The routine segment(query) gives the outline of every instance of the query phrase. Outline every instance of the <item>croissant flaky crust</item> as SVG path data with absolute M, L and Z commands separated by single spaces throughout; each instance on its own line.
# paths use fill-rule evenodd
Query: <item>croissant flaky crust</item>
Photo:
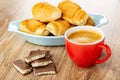
M 69 29 L 70 27 L 70 23 L 66 22 L 68 21 L 62 20 L 56 20 L 58 21 L 53 21 L 47 24 L 46 29 L 54 35 L 58 36 L 63 35 L 64 35 L 65 31 Z
M 76 25 L 84 25 L 86 22 L 88 18 L 88 14 L 83 10 L 82 10 L 80 6 L 75 3 L 74 3 L 70 1 L 63 1 L 59 3 L 58 8 L 60 8 L 61 9 L 63 14 L 62 17 L 64 19 L 71 23 L 71 24 Z
M 22 21 L 20 24 L 20 30 L 24 32 L 37 35 L 41 35 L 44 36 L 49 34 L 49 31 L 46 30 L 46 24 L 43 23 L 37 20 L 33 19 L 29 19 Z
M 95 26 L 95 24 L 92 18 L 89 16 L 85 25 L 91 26 Z
M 48 22 L 56 20 L 61 17 L 62 13 L 62 11 L 56 7 L 55 7 L 52 5 L 46 2 L 41 2 L 37 4 L 32 7 L 32 13 L 35 19 L 39 20 L 43 22 Z

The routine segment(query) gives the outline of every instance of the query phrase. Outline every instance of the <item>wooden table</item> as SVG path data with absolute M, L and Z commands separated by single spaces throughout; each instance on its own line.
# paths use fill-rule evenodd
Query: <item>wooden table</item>
M 4 0 L 0 0 L 0 80 L 120 80 L 120 33 L 120 0 L 72 0 L 74 1 L 81 5 L 81 7 L 89 13 L 96 14 L 101 14 L 106 16 L 109 20 L 109 24 L 100 27 L 104 32 L 106 36 L 106 43 L 111 47 L 112 51 L 112 55 L 110 59 L 106 62 L 102 64 L 97 65 L 90 68 L 85 68 L 87 69 L 77 67 L 70 59 L 67 54 L 66 49 L 65 51 L 65 46 L 53 47 L 47 47 L 43 46 L 35 45 L 26 41 L 25 40 L 24 38 L 17 34 L 13 32 L 8 32 L 7 30 L 9 22 L 15 20 L 31 18 L 32 16 L 31 12 L 31 8 L 34 4 L 39 2 L 40 0 Z M 33 75 L 33 73 L 29 74 L 24 76 L 17 72 L 13 66 L 13 61 L 17 59 L 21 58 L 21 59 L 28 55 L 31 50 L 35 50 L 37 49 L 50 50 L 52 55 L 53 55 L 53 59 L 55 63 L 58 73 L 54 75 L 36 76 Z M 41 0 L 42 1 L 47 1 L 56 6 L 58 2 L 62 1 L 60 0 Z

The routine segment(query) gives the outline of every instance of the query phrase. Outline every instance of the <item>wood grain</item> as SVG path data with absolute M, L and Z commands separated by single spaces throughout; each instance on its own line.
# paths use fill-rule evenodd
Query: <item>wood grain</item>
M 102 14 L 106 16 L 109 20 L 109 24 L 108 24 L 104 26 L 100 27 L 104 32 L 106 36 L 106 43 L 111 47 L 112 51 L 112 55 L 110 59 L 106 62 L 102 64 L 96 65 L 90 68 L 80 68 L 75 65 L 70 59 L 67 54 L 66 49 L 65 51 L 65 46 L 51 47 L 40 46 L 32 44 L 24 40 L 24 38 L 17 34 L 13 32 L 8 32 L 7 30 L 9 22 L 15 20 L 31 18 L 32 16 L 31 12 L 31 8 L 34 4 L 39 2 L 40 1 L 47 1 L 54 5 L 57 5 L 61 0 L 14 0 L 0 0 L 0 80 L 120 80 L 120 54 L 120 36 L 119 38 L 120 30 L 120 4 L 120 0 L 88 0 L 72 0 L 78 4 L 89 13 L 98 14 Z M 31 50 L 35 50 L 37 49 L 50 50 L 52 55 L 53 55 L 53 59 L 55 63 L 57 70 L 58 73 L 54 75 L 36 76 L 33 75 L 33 73 L 29 74 L 24 76 L 17 72 L 14 68 L 12 62 L 13 64 L 13 61 L 19 58 L 23 58 L 27 56 Z

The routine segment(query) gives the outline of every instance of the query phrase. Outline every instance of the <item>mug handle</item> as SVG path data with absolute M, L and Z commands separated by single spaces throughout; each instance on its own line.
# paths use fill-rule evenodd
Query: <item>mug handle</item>
M 109 59 L 109 58 L 111 55 L 111 50 L 109 46 L 105 44 L 99 44 L 98 47 L 101 48 L 105 49 L 106 51 L 106 56 L 102 59 L 97 60 L 96 63 L 97 64 L 103 63 L 104 62 Z

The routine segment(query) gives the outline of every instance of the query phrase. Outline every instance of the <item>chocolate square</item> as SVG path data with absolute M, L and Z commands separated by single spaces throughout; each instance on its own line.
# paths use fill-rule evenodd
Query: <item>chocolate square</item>
M 29 55 L 31 56 L 34 55 L 41 54 L 45 54 L 45 58 L 50 58 L 51 57 L 50 52 L 49 50 L 42 50 L 38 49 L 38 50 L 31 51 Z
M 43 67 L 37 67 L 33 68 L 34 72 L 34 75 L 43 75 L 56 74 L 56 69 L 53 63 L 52 63 L 48 65 Z
M 32 71 L 32 68 L 29 66 L 31 65 L 29 65 L 23 61 L 19 59 L 19 60 L 14 61 L 13 64 L 13 65 L 16 69 L 18 71 L 22 74 L 26 74 Z
M 43 58 L 45 59 L 40 59 L 36 60 L 31 63 L 32 67 L 35 67 L 46 66 L 51 63 L 53 63 L 52 59 L 48 58 Z
M 25 58 L 25 60 L 27 63 L 31 63 L 33 61 L 38 59 L 45 58 L 46 54 L 45 53 L 41 53 L 41 51 L 39 50 L 35 51 L 33 51 L 32 50 L 31 55 L 29 55 L 29 56 Z

